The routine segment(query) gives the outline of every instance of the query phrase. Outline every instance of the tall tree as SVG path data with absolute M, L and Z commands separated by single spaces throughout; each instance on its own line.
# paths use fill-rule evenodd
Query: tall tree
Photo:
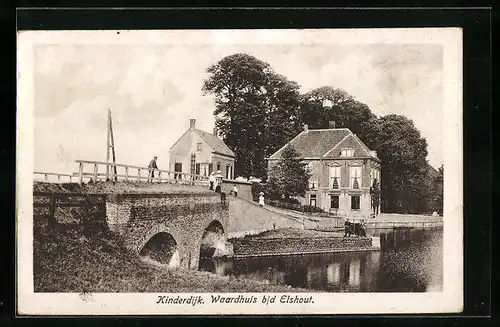
M 265 133 L 266 142 L 264 146 L 265 157 L 269 157 L 299 133 L 302 128 L 299 119 L 299 109 L 300 99 L 299 86 L 296 82 L 288 80 L 285 76 L 277 74 L 270 74 L 266 88 L 267 96 L 267 118 L 265 121 L 266 128 Z
M 267 168 L 265 157 L 269 156 L 286 143 L 297 132 L 298 120 L 299 87 L 297 83 L 289 81 L 284 76 L 276 74 L 268 64 L 250 55 L 238 53 L 224 58 L 207 69 L 208 77 L 204 82 L 202 89 L 204 94 L 212 94 L 215 98 L 215 106 L 216 126 L 220 130 L 222 138 L 235 153 L 235 175 L 248 176 L 266 177 Z
M 382 161 L 381 180 L 381 191 L 385 212 L 413 213 L 420 213 L 425 211 L 427 201 L 430 194 L 430 186 L 428 177 L 427 148 L 427 143 L 411 120 L 403 116 L 393 114 L 372 119 L 364 124 L 364 133 L 363 140 L 368 147 L 377 151 L 379 157 Z
M 293 146 L 289 144 L 283 150 L 280 159 L 277 164 L 270 169 L 267 192 L 272 198 L 279 198 L 283 197 L 287 202 L 291 197 L 304 196 L 307 188 L 310 176 L 310 172 L 297 151 Z
M 338 89 L 328 86 L 323 86 L 307 93 L 302 96 L 300 106 L 300 118 L 302 123 L 307 124 L 312 128 L 329 128 L 329 121 L 335 121 L 337 127 L 349 128 L 354 133 L 359 134 L 363 134 L 363 123 L 375 117 L 368 106 L 356 100 L 344 90 Z M 324 106 L 326 100 L 328 105 Z

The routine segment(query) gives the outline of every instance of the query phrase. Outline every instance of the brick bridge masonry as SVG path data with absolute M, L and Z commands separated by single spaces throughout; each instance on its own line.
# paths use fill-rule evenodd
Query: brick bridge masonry
M 181 194 L 153 194 L 149 193 L 139 194 L 126 193 L 122 194 L 108 194 L 106 201 L 106 218 L 109 229 L 123 238 L 126 247 L 135 252 L 140 253 L 148 241 L 160 233 L 167 233 L 171 235 L 177 244 L 178 258 L 177 267 L 188 269 L 198 269 L 201 245 L 206 228 L 214 224 L 222 227 L 224 240 L 228 239 L 226 233 L 229 216 L 228 206 L 221 203 L 219 194 L 212 192 L 205 193 Z
M 158 193 L 145 192 L 100 194 L 48 192 L 34 192 L 34 216 L 37 220 L 43 217 L 52 216 L 56 224 L 67 225 L 94 225 L 101 229 L 101 222 L 121 238 L 128 249 L 142 256 L 144 255 L 156 260 L 160 257 L 170 264 L 175 259 L 175 266 L 186 269 L 198 269 L 201 249 L 205 254 L 211 255 L 218 251 L 219 255 L 232 254 L 232 244 L 227 242 L 227 238 L 236 238 L 276 228 L 304 228 L 303 222 L 262 208 L 238 194 L 238 198 L 228 195 L 226 205 L 222 204 L 218 193 L 198 189 L 192 192 L 187 190 Z M 151 251 L 141 252 L 152 243 L 156 244 L 154 250 L 162 250 L 155 253 Z M 165 243 L 172 244 L 172 238 L 175 242 L 175 253 L 166 248 Z M 66 208 L 69 204 L 73 208 Z

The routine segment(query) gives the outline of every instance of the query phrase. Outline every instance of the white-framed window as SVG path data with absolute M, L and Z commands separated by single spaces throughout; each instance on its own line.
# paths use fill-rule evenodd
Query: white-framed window
M 339 189 L 341 185 L 341 167 L 339 166 L 332 166 L 329 168 L 330 174 L 329 172 L 330 180 L 329 187 L 332 189 Z
M 354 149 L 346 148 L 342 149 L 341 150 L 341 157 L 350 157 L 354 156 Z
M 361 187 L 362 177 L 362 167 L 360 166 L 353 166 L 351 167 L 350 168 L 350 188 L 355 189 L 359 188 Z
M 358 195 L 355 195 L 351 196 L 351 210 L 360 210 L 360 196 Z
M 316 194 L 311 194 L 310 197 L 309 205 L 312 206 L 316 206 L 317 204 L 317 198 Z
M 197 143 L 197 151 L 202 151 L 202 143 L 200 142 L 201 143 Z
M 204 176 L 208 176 L 210 172 L 209 171 L 209 164 L 205 163 L 201 163 L 203 164 L 200 164 L 200 174 Z
M 317 190 L 318 188 L 318 180 L 316 179 L 310 179 L 309 182 L 309 190 Z

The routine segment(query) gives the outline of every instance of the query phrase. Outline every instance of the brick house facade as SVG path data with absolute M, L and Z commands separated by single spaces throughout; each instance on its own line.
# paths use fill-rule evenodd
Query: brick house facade
M 317 206 L 330 213 L 347 218 L 367 218 L 375 216 L 372 206 L 372 199 L 371 188 L 376 181 L 380 184 L 381 162 L 375 151 L 370 150 L 360 139 L 347 128 L 310 129 L 305 125 L 304 130 L 287 144 L 291 144 L 300 154 L 302 158 L 308 165 L 311 175 L 305 197 L 300 199 L 303 204 Z M 280 160 L 282 151 L 286 145 L 268 158 L 268 169 Z

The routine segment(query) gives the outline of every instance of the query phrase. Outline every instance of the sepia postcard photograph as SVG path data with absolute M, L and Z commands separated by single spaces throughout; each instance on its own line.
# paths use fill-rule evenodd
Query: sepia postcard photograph
M 412 28 L 406 29 L 168 30 L 18 31 L 17 76 L 17 262 L 16 267 L 17 311 L 19 315 L 59 315 L 376 314 L 461 313 L 463 300 L 462 31 L 457 28 Z

